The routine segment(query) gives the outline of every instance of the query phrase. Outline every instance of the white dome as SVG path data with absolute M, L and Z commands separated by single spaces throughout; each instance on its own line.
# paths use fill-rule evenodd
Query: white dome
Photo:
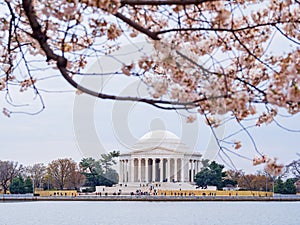
M 138 140 L 136 144 L 132 146 L 131 150 L 133 152 L 149 150 L 158 149 L 162 149 L 169 150 L 175 152 L 191 152 L 191 151 L 188 146 L 181 142 L 180 138 L 173 133 L 169 131 L 163 130 L 154 130 L 156 131 L 151 131 L 147 133 L 142 137 Z
M 169 131 L 163 130 L 154 130 L 156 131 L 151 131 L 147 133 L 139 139 L 139 143 L 141 141 L 148 141 L 152 139 L 167 140 L 180 141 L 179 137 L 173 133 Z

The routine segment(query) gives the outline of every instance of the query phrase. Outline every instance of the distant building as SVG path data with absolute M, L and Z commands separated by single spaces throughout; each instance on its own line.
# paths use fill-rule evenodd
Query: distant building
M 122 153 L 119 158 L 119 164 L 120 168 L 119 173 L 119 184 L 138 183 L 142 184 L 158 182 L 170 183 L 175 182 L 181 182 L 194 183 L 194 176 L 201 170 L 201 154 L 192 150 L 185 144 L 174 134 L 168 131 L 162 130 L 156 130 L 148 133 L 138 140 L 137 143 L 130 148 L 127 153 Z

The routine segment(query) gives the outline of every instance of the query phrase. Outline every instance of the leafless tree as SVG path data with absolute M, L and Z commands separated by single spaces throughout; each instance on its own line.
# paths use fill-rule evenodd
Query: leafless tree
M 26 167 L 26 172 L 28 176 L 32 179 L 33 179 L 34 183 L 34 187 L 38 188 L 42 188 L 43 187 L 44 177 L 46 173 L 46 166 L 42 163 L 38 163 L 31 166 Z
M 238 186 L 243 189 L 259 191 L 268 190 L 272 190 L 273 185 L 273 181 L 270 176 L 261 175 L 257 174 L 248 174 L 241 176 L 238 180 Z
M 86 178 L 84 174 L 79 170 L 77 169 L 73 171 L 70 177 L 68 185 L 68 188 L 71 189 L 79 190 L 79 188 L 83 186 L 85 184 Z
M 295 160 L 286 166 L 287 171 L 285 172 L 288 174 L 290 174 L 294 176 L 295 178 L 300 179 L 300 159 L 296 159 L 298 160 Z
M 22 170 L 22 165 L 18 165 L 18 163 L 17 162 L 9 161 L 0 161 L 0 185 L 1 185 L 3 189 L 3 193 L 6 194 L 9 188 L 9 186 L 13 179 L 19 175 L 19 174 Z
M 71 181 L 72 177 L 76 172 L 76 163 L 74 160 L 65 158 L 67 159 L 61 159 L 55 160 L 50 163 L 49 164 L 47 168 L 47 172 L 50 178 L 52 186 L 56 188 L 61 190 L 65 188 L 67 188 Z

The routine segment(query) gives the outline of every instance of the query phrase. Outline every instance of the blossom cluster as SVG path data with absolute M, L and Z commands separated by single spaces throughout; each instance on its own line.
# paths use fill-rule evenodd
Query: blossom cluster
M 5 109 L 4 107 L 2 112 L 5 116 L 10 117 L 11 112 L 6 108 Z
M 283 164 L 278 164 L 276 159 L 268 159 L 268 160 L 265 166 L 265 171 L 274 176 L 278 176 L 282 174 L 284 166 Z
M 255 166 L 261 164 L 265 164 L 265 171 L 271 175 L 276 176 L 278 176 L 282 174 L 284 165 L 282 164 L 278 164 L 276 158 L 273 159 L 266 156 L 267 155 L 262 155 L 261 157 L 257 157 L 257 155 L 253 160 L 253 165 Z
M 2 79 L 0 79 L 0 91 L 4 89 L 5 89 L 6 85 L 4 80 Z
M 28 88 L 29 87 L 33 85 L 36 81 L 36 79 L 25 79 L 27 80 L 22 80 L 24 81 L 20 82 L 20 87 L 21 85 L 20 90 L 21 92 L 26 91 Z
M 271 109 L 270 112 L 265 112 L 260 115 L 256 123 L 257 126 L 259 126 L 264 123 L 267 124 L 271 123 L 274 119 L 274 118 L 277 114 L 277 109 Z
M 171 100 L 179 102 L 194 102 L 194 106 L 202 114 L 210 113 L 211 119 L 214 115 L 231 114 L 239 121 L 257 114 L 256 103 L 270 104 L 273 109 L 260 115 L 256 124 L 258 126 L 271 123 L 277 115 L 277 107 L 286 108 L 289 113 L 294 114 L 300 111 L 300 81 L 299 77 L 300 69 L 300 51 L 299 47 L 300 29 L 299 21 L 300 17 L 300 9 L 295 1 L 279 1 L 275 0 L 257 7 L 258 1 L 248 1 L 247 6 L 252 9 L 241 16 L 234 8 L 221 1 L 202 3 L 200 8 L 192 6 L 183 7 L 177 6 L 168 12 L 171 18 L 182 18 L 180 25 L 183 29 L 173 28 L 179 30 L 172 35 L 167 35 L 159 41 L 153 41 L 155 51 L 152 56 L 146 57 L 140 60 L 139 65 L 144 65 L 144 61 L 151 62 L 150 66 L 140 68 L 155 74 L 155 79 L 147 79 L 149 86 L 153 88 L 152 96 L 161 98 L 165 97 Z M 278 54 L 269 51 L 274 33 L 279 30 L 287 42 L 294 40 L 287 50 Z M 143 21 L 150 26 L 154 20 Z M 232 4 L 247 4 L 244 0 Z M 172 31 L 172 22 L 168 22 L 168 26 Z M 139 15 L 131 16 L 139 21 Z M 155 15 L 146 12 L 149 17 Z M 276 23 L 277 27 L 272 26 Z
M 73 0 L 47 0 L 46 2 L 32 1 L 34 10 L 43 31 L 47 37 L 47 44 L 55 51 L 68 59 L 67 69 L 75 74 L 84 70 L 89 59 L 98 54 L 109 54 L 119 47 L 118 39 L 128 31 L 130 37 L 134 38 L 140 34 L 143 29 L 157 36 L 159 40 L 153 41 L 154 51 L 152 55 L 144 55 L 136 65 L 123 66 L 120 71 L 129 76 L 132 69 L 139 67 L 142 74 L 153 73 L 155 78 L 148 79 L 153 98 L 168 98 L 172 101 L 183 102 L 191 102 L 190 106 L 198 109 L 199 113 L 204 114 L 209 113 L 212 117 L 217 114 L 230 114 L 240 121 L 256 113 L 255 103 L 268 103 L 278 107 L 286 108 L 292 114 L 300 111 L 299 102 L 300 96 L 299 85 L 300 57 L 297 45 L 300 35 L 299 28 L 300 10 L 295 0 L 283 1 L 275 0 L 263 4 L 256 0 L 248 1 L 235 1 L 230 4 L 222 1 L 204 2 L 194 5 L 179 6 L 137 5 L 121 5 L 121 0 L 85 0 L 81 1 Z M 19 16 L 19 23 L 15 28 L 17 32 L 9 34 L 13 37 L 8 49 L 7 42 L 1 41 L 8 38 L 10 27 L 10 12 L 6 11 L 1 17 L 3 21 L 0 26 L 0 47 L 3 52 L 0 62 L 12 65 L 11 61 L 20 59 L 21 51 L 19 45 L 24 45 L 31 55 L 46 55 L 36 40 L 30 35 L 32 31 L 27 20 L 21 3 L 17 0 L 10 0 L 11 5 L 15 16 Z M 278 29 L 287 42 L 291 42 L 293 46 L 287 49 L 284 54 L 273 54 L 269 49 L 274 34 Z M 275 114 L 267 113 L 260 116 L 257 125 L 271 122 Z M 122 25 L 120 19 L 117 23 L 112 19 L 117 13 L 128 19 Z M 250 8 L 241 13 L 241 6 Z M 16 68 L 12 67 L 10 73 L 14 72 Z M 98 43 L 103 43 L 100 49 Z
M 198 118 L 194 115 L 189 115 L 186 120 L 187 122 L 188 123 L 192 123 Z

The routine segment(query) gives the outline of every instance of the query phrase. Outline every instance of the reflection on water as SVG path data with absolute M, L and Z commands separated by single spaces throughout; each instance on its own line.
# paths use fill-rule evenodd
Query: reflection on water
M 281 225 L 300 225 L 299 211 L 300 207 L 300 202 L 118 202 L 29 202 L 7 203 L 0 203 L 0 225 L 66 225 L 120 225 L 149 224 L 153 225 L 170 224 L 174 225 L 179 224 L 198 224 L 204 225 L 219 224 L 244 225 L 248 224 Z

